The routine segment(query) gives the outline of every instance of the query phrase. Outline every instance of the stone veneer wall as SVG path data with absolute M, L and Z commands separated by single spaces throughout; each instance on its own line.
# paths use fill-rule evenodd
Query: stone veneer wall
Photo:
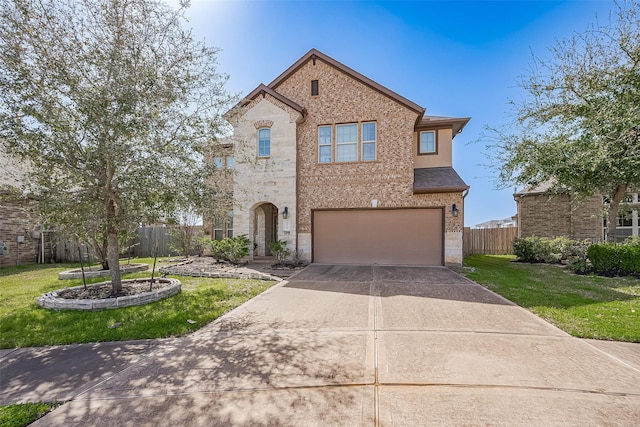
M 299 113 L 268 94 L 264 97 L 259 96 L 239 111 L 232 120 L 234 128 L 234 154 L 235 162 L 234 185 L 234 236 L 247 234 L 253 243 L 254 234 L 261 236 L 261 233 L 254 233 L 256 210 L 262 203 L 271 203 L 278 208 L 278 239 L 286 241 L 288 248 L 294 250 L 296 241 L 296 226 L 294 218 L 296 207 L 296 121 L 301 118 Z M 271 127 L 271 152 L 268 158 L 257 158 L 257 130 L 262 127 Z M 282 213 L 285 207 L 289 207 L 290 232 L 284 232 Z M 256 242 L 263 245 L 265 242 Z
M 563 236 L 579 240 L 586 239 L 597 241 L 602 240 L 602 218 L 600 214 L 602 203 L 601 197 L 595 196 L 578 205 L 572 206 L 571 197 L 565 194 L 553 196 L 542 194 L 515 195 L 518 208 L 518 224 L 520 237 L 538 236 L 543 237 L 554 237 Z
M 297 212 L 299 248 L 308 254 L 311 249 L 311 210 L 322 208 L 370 208 L 372 199 L 378 199 L 378 207 L 445 207 L 445 262 L 458 264 L 462 262 L 462 246 L 463 214 L 456 218 L 451 215 L 451 206 L 454 202 L 463 211 L 463 199 L 460 193 L 423 194 L 413 195 L 414 143 L 414 127 L 418 114 L 318 59 L 314 63 L 310 60 L 287 79 L 282 82 L 275 90 L 306 108 L 308 112 L 306 120 L 298 126 L 298 195 Z M 319 125 L 333 125 L 343 123 L 361 123 L 368 121 L 377 121 L 377 161 L 321 164 L 317 163 L 318 149 L 317 129 Z M 310 96 L 311 80 L 319 80 L 319 96 Z

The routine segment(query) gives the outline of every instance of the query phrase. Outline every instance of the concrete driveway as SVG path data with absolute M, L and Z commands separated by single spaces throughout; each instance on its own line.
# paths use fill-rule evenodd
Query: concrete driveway
M 220 425 L 262 426 L 357 425 L 411 426 L 447 425 L 638 425 L 640 421 L 640 345 L 617 343 L 611 348 L 571 337 L 537 317 L 446 268 L 313 265 L 187 338 L 145 342 L 104 344 L 39 350 L 19 350 L 2 358 L 3 401 L 21 396 L 72 399 L 33 425 L 203 426 Z M 75 365 L 74 357 L 79 358 L 82 370 L 50 381 L 45 374 L 61 362 L 63 370 Z M 23 372 L 29 364 L 44 365 L 39 385 L 36 373 Z M 66 356 L 56 362 L 54 351 Z

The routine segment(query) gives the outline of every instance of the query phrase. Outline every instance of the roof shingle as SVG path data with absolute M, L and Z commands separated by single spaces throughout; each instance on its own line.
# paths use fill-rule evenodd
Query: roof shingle
M 452 167 L 435 167 L 433 168 L 422 168 L 414 169 L 414 179 L 413 190 L 414 194 L 427 193 L 458 192 L 464 191 L 470 188 L 462 179 Z

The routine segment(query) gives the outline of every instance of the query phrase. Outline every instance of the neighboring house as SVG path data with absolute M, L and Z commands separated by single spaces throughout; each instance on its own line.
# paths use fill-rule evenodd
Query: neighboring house
M 25 165 L 18 162 L 4 151 L 3 143 L 0 143 L 0 163 L 1 167 L 0 186 L 0 267 L 38 262 L 44 256 L 45 261 L 50 258 L 50 243 L 47 235 L 43 246 L 40 231 L 40 220 L 34 209 L 33 203 L 21 196 L 21 188 L 25 173 Z
M 479 229 L 496 228 L 500 228 L 517 227 L 517 216 L 511 217 L 499 220 L 491 220 L 475 225 L 475 228 Z
M 532 189 L 525 189 L 514 194 L 518 212 L 519 237 L 537 236 L 542 237 L 551 237 L 564 236 L 572 239 L 581 240 L 587 239 L 595 242 L 603 240 L 606 227 L 606 221 L 603 215 L 604 204 L 602 195 L 595 195 L 576 204 L 568 192 L 555 195 L 547 194 L 548 186 L 543 185 Z M 622 240 L 627 237 L 640 235 L 638 209 L 625 209 L 623 204 L 636 204 L 640 201 L 638 192 L 631 192 L 626 195 L 620 209 L 616 234 L 616 240 Z
M 469 188 L 452 167 L 452 140 L 471 119 L 424 115 L 425 109 L 318 51 L 312 49 L 268 85 L 261 84 L 224 116 L 234 127 L 234 186 L 233 235 L 249 235 L 256 256 L 270 255 L 269 243 L 282 239 L 297 257 L 319 263 L 430 265 L 460 264 L 463 259 L 464 198 Z

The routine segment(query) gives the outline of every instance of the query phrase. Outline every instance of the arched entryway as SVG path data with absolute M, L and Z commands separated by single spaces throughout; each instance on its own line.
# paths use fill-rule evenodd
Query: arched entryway
M 254 225 L 253 229 L 254 255 L 259 256 L 271 256 L 270 244 L 278 239 L 278 231 L 277 227 L 278 223 L 278 210 L 276 206 L 270 203 L 263 203 L 255 208 L 254 213 Z

